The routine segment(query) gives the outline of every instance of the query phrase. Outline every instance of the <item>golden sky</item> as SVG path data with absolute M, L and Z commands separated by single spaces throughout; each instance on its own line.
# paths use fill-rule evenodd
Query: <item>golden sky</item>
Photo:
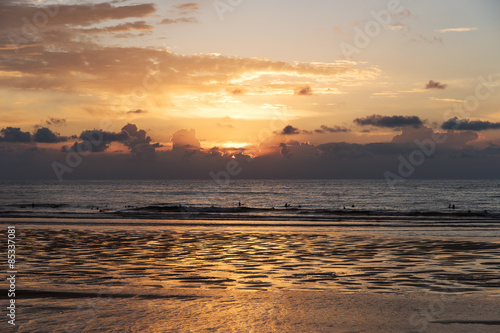
M 500 45 L 498 41 L 500 3 L 492 0 L 470 1 L 378 1 L 274 0 L 231 1 L 225 0 L 120 2 L 90 1 L 45 1 L 7 0 L 0 3 L 0 127 L 4 129 L 0 141 L 14 143 L 28 131 L 31 145 L 57 150 L 83 140 L 82 131 L 95 129 L 119 134 L 125 125 L 132 124 L 145 131 L 144 140 L 158 151 L 170 151 L 175 145 L 174 134 L 195 149 L 232 148 L 253 157 L 281 151 L 280 144 L 314 146 L 335 142 L 356 144 L 412 142 L 435 132 L 457 131 L 462 140 L 449 146 L 483 148 L 500 144 Z M 123 153 L 133 149 L 119 140 L 110 140 L 105 153 Z

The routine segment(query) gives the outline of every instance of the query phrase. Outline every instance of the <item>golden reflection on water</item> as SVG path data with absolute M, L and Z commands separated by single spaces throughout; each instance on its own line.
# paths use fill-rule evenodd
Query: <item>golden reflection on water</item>
M 109 231 L 69 229 L 56 231 L 44 229 L 21 229 L 20 236 L 29 246 L 19 247 L 20 269 L 24 273 L 27 285 L 36 288 L 40 286 L 118 286 L 171 289 L 244 290 L 319 290 L 334 289 L 346 292 L 358 291 L 363 289 L 390 292 L 413 290 L 445 291 L 450 288 L 460 291 L 500 290 L 500 242 L 438 240 L 434 239 L 383 238 L 378 236 L 332 233 L 226 231 L 214 230 L 209 231 L 163 230 L 113 230 Z

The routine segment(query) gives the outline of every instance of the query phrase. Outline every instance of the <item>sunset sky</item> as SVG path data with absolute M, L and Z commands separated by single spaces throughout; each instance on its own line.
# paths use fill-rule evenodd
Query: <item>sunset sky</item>
M 435 133 L 446 133 L 447 139 L 414 175 L 422 177 L 441 177 L 448 174 L 446 168 L 457 163 L 463 166 L 457 177 L 499 177 L 500 135 L 500 20 L 500 2 L 494 0 L 386 1 L 291 0 L 116 1 L 49 1 L 3 0 L 0 4 L 0 147 L 2 179 L 32 178 L 57 179 L 52 166 L 53 160 L 67 166 L 67 153 L 89 139 L 84 133 L 98 133 L 102 139 L 66 173 L 69 178 L 200 177 L 224 169 L 229 158 L 251 163 L 241 175 L 250 177 L 382 177 L 385 170 L 397 171 L 399 155 L 408 156 L 415 147 L 415 140 L 428 140 Z

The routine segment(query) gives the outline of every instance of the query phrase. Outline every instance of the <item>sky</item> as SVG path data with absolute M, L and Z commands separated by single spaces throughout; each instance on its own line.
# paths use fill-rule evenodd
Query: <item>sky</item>
M 500 2 L 493 0 L 466 1 L 358 0 L 291 0 L 109 1 L 5 0 L 0 3 L 0 179 L 53 179 L 152 178 L 316 178 L 385 178 L 393 184 L 411 178 L 500 178 L 500 46 L 498 42 Z

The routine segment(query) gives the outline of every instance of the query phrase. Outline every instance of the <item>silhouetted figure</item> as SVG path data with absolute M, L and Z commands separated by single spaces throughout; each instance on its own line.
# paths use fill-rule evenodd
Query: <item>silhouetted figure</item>
M 35 206 L 35 204 L 33 202 L 31 206 L 32 206 L 33 209 Z
M 450 203 L 448 208 L 451 209 L 452 207 L 452 205 Z
M 452 205 L 452 209 L 455 209 L 456 208 L 454 204 Z
M 283 207 L 288 208 L 289 207 L 288 203 L 285 203 L 285 206 Z
M 241 207 L 241 202 L 238 202 L 238 206 Z
M 352 205 L 352 208 L 355 208 L 355 205 Z
M 346 209 L 345 205 L 344 207 L 343 205 L 343 209 Z

